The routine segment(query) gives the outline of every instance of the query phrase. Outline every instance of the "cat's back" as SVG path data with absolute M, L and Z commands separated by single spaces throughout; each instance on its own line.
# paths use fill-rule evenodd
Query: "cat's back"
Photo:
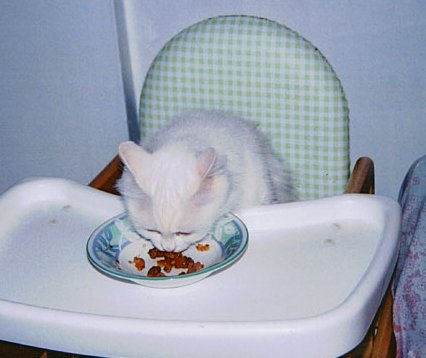
M 217 154 L 217 164 L 232 183 L 233 190 L 229 202 L 239 203 L 240 207 L 278 202 L 293 201 L 296 196 L 290 171 L 285 162 L 278 158 L 266 136 L 259 131 L 254 124 L 244 119 L 226 113 L 206 111 L 193 111 L 179 116 L 171 121 L 169 125 L 145 142 L 145 148 L 152 153 L 161 149 L 170 154 L 170 158 L 179 159 L 180 153 L 176 148 L 184 148 L 194 155 L 212 147 Z
M 210 111 L 192 111 L 179 116 L 172 120 L 170 124 L 166 127 L 156 136 L 154 136 L 149 144 L 150 149 L 155 150 L 162 146 L 171 142 L 180 141 L 184 141 L 195 147 L 203 147 L 210 146 L 217 149 L 222 147 L 229 149 L 234 146 L 245 146 L 258 145 L 262 140 L 260 133 L 256 130 L 255 125 L 241 118 L 225 113 Z

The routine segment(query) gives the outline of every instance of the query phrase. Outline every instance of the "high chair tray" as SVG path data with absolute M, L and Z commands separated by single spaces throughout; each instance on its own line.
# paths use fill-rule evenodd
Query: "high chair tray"
M 346 195 L 317 200 L 253 208 L 236 214 L 245 222 L 249 232 L 248 248 L 243 257 L 229 268 L 192 285 L 169 289 L 150 288 L 107 277 L 92 266 L 86 258 L 86 243 L 91 233 L 102 223 L 124 210 L 119 198 L 70 181 L 58 179 L 37 179 L 16 185 L 0 196 L 0 270 L 2 274 L 0 289 L 0 340 L 63 351 L 100 356 L 159 357 L 265 357 L 273 354 L 283 357 L 329 357 L 341 355 L 355 347 L 366 333 L 388 285 L 396 259 L 400 216 L 399 206 L 393 200 L 378 196 Z

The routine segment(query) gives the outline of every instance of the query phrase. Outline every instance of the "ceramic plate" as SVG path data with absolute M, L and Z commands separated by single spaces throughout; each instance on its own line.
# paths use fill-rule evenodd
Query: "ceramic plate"
M 196 272 L 181 274 L 184 269 L 173 269 L 163 277 L 148 277 L 147 272 L 153 266 L 158 265 L 158 259 L 151 259 L 147 252 L 154 247 L 151 242 L 141 237 L 132 227 L 125 213 L 124 213 L 107 221 L 94 231 L 87 243 L 87 255 L 91 264 L 106 275 L 121 279 L 132 281 L 145 286 L 163 288 L 184 286 L 196 282 L 219 270 L 226 268 L 237 260 L 244 252 L 248 243 L 248 232 L 243 222 L 233 214 L 228 214 L 220 219 L 202 241 L 198 243 L 203 246 L 194 245 L 183 251 L 183 255 L 203 264 L 204 268 Z M 145 268 L 139 271 L 135 264 L 135 257 L 144 259 Z

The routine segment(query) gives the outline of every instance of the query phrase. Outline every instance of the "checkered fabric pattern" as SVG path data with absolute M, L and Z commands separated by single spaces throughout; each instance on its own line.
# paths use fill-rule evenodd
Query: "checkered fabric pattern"
M 347 104 L 341 85 L 330 65 L 317 48 L 295 32 L 275 22 L 260 18 L 247 16 L 222 16 L 203 21 L 184 30 L 171 39 L 158 54 L 148 72 L 141 95 L 140 112 L 141 139 L 156 132 L 174 115 L 193 109 L 212 109 L 234 113 L 259 124 L 260 129 L 269 137 L 275 149 L 289 164 L 296 179 L 296 185 L 300 199 L 311 199 L 339 194 L 344 191 L 349 175 L 349 124 Z

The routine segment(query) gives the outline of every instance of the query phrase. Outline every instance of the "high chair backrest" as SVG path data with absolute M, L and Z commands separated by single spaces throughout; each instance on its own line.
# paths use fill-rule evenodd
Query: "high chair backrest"
M 142 90 L 140 106 L 140 124 L 142 142 L 145 137 L 153 134 L 175 115 L 193 109 L 211 109 L 234 113 L 259 124 L 260 129 L 269 137 L 277 153 L 287 160 L 294 174 L 299 199 L 318 198 L 342 193 L 347 183 L 349 172 L 349 124 L 347 103 L 340 82 L 329 63 L 316 47 L 295 32 L 280 24 L 266 19 L 248 16 L 222 16 L 205 20 L 183 30 L 169 41 L 158 54 L 150 67 Z

